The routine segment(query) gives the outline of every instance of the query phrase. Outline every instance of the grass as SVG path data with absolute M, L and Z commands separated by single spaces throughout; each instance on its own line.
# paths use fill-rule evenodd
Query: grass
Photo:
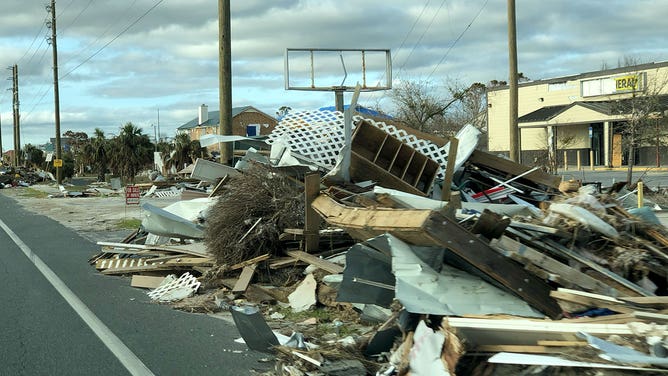
M 40 190 L 28 187 L 27 187 L 23 189 L 22 188 L 20 195 L 20 196 L 24 197 L 33 198 L 47 198 L 49 194 L 45 192 Z
M 116 227 L 120 229 L 126 229 L 133 230 L 139 228 L 141 224 L 141 220 L 133 218 L 124 218 L 126 219 L 122 219 L 117 222 Z

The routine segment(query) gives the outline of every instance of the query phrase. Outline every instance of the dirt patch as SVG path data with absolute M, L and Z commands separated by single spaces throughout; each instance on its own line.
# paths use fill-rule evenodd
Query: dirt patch
M 126 205 L 124 195 L 120 194 L 110 195 L 103 195 L 95 197 L 48 197 L 42 198 L 29 194 L 26 188 L 17 188 L 0 189 L 0 193 L 17 201 L 24 209 L 53 219 L 92 241 L 119 241 L 132 231 L 121 227 L 122 221 L 132 219 L 142 220 L 146 213 L 139 205 Z M 165 207 L 179 200 L 178 198 L 149 198 L 140 200 L 143 202 L 148 202 L 157 207 Z M 43 185 L 34 185 L 29 188 L 34 189 L 50 194 L 55 194 L 59 191 L 55 186 Z

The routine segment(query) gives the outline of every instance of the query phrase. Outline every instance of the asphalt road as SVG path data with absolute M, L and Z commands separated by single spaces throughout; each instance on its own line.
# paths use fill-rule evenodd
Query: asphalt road
M 247 350 L 245 345 L 232 342 L 240 336 L 233 324 L 210 316 L 180 312 L 151 302 L 144 291 L 129 286 L 129 278 L 101 275 L 86 261 L 99 250 L 98 246 L 52 220 L 26 211 L 10 198 L 0 195 L 0 375 L 249 375 L 251 369 L 266 370 L 268 364 L 257 361 L 267 355 Z
M 627 181 L 627 171 L 622 169 L 614 170 L 600 169 L 592 171 L 587 167 L 579 171 L 573 168 L 568 170 L 559 169 L 558 174 L 562 176 L 566 179 L 576 179 L 585 182 L 601 182 L 603 187 L 607 187 L 616 182 Z M 668 171 L 639 166 L 634 168 L 632 176 L 632 182 L 635 183 L 641 178 L 647 187 L 657 188 L 661 187 L 664 188 L 668 187 Z

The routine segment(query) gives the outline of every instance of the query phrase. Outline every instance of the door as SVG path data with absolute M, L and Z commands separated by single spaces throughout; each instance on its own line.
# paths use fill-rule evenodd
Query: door
M 618 133 L 613 134 L 612 141 L 612 167 L 621 167 L 622 163 L 622 135 Z

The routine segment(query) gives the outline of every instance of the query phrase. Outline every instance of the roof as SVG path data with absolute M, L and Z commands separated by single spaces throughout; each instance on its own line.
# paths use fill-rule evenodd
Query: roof
M 590 101 L 578 101 L 566 105 L 546 106 L 529 113 L 518 118 L 518 123 L 524 123 L 548 121 L 570 108 L 577 106 L 581 106 L 605 115 L 626 114 L 632 107 L 633 101 L 642 98 L 646 98 L 649 100 L 656 100 L 656 104 L 657 109 L 668 109 L 668 95 L 662 95 L 620 99 L 622 100 Z
M 661 62 L 653 62 L 632 66 L 628 66 L 602 70 L 588 72 L 577 74 L 531 81 L 519 83 L 518 86 L 521 87 L 564 82 L 584 79 L 593 77 L 597 77 L 609 75 L 615 75 L 615 74 L 655 69 L 668 66 L 668 61 L 663 61 Z M 505 90 L 509 88 L 509 85 L 500 85 L 498 86 L 488 88 L 488 91 L 492 91 Z
M 219 125 L 220 121 L 220 111 L 208 111 L 208 120 L 200 124 L 198 116 L 193 119 L 177 128 L 179 130 L 185 130 L 194 128 L 199 127 L 215 127 Z M 263 112 L 257 109 L 252 106 L 242 106 L 238 107 L 232 107 L 232 116 L 233 118 L 240 114 L 249 110 L 255 111 L 271 118 L 272 117 Z

